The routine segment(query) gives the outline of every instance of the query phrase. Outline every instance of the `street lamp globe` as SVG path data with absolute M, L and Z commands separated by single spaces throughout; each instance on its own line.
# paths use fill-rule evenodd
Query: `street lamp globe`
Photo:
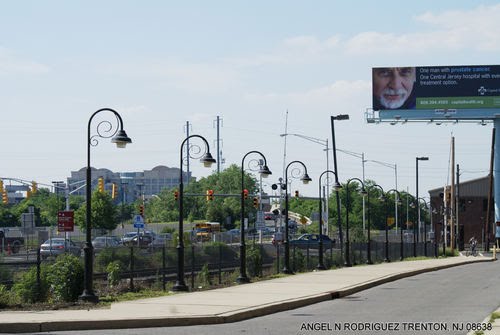
M 305 174 L 299 179 L 304 183 L 302 184 L 307 184 L 312 181 L 312 180 L 307 173 L 303 173 Z
M 210 152 L 207 152 L 200 160 L 204 165 L 204 167 L 210 168 L 216 161 L 213 157 Z
M 132 140 L 127 136 L 126 132 L 122 129 L 123 130 L 119 130 L 116 136 L 112 138 L 111 142 L 116 144 L 117 146 L 117 148 L 125 148 L 127 144 L 133 143 L 132 142 Z
M 263 165 L 259 171 L 259 175 L 260 174 L 262 178 L 266 178 L 273 173 L 269 170 L 269 169 L 267 165 Z

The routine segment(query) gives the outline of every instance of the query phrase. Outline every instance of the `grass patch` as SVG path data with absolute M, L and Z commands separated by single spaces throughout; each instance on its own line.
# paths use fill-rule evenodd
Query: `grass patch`
M 494 322 L 495 320 L 500 318 L 500 312 L 495 312 L 491 314 L 489 322 Z
M 152 298 L 171 295 L 173 293 L 166 292 L 161 290 L 146 289 L 136 292 L 126 292 L 119 294 L 108 295 L 99 297 L 100 301 L 98 305 L 105 306 L 109 305 L 113 303 L 129 301 L 137 300 L 141 299 Z

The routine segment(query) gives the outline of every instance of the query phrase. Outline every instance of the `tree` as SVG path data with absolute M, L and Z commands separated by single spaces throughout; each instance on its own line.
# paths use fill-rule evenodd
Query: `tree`
M 118 215 L 117 206 L 113 204 L 113 200 L 109 194 L 105 192 L 100 192 L 97 190 L 92 193 L 91 214 L 92 228 L 99 229 L 104 229 L 111 230 L 115 229 L 119 222 Z M 86 206 L 81 206 L 75 213 L 75 223 L 83 230 L 86 226 Z

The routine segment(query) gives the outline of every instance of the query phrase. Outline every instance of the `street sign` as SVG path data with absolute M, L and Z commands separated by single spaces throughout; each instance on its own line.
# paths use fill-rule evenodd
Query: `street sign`
M 73 232 L 74 230 L 74 211 L 59 211 L 58 214 L 58 232 Z
M 144 228 L 144 220 L 142 216 L 140 215 L 135 215 L 133 221 L 134 228 Z

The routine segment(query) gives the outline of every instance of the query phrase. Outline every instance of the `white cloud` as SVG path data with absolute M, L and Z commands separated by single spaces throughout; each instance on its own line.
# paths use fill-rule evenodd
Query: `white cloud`
M 51 70 L 47 65 L 36 62 L 36 61 L 24 59 L 13 52 L 5 48 L 0 48 L 0 75 L 11 74 L 29 74 L 38 75 L 47 73 Z
M 434 51 L 453 51 L 464 50 L 493 51 L 500 50 L 500 20 L 500 4 L 491 6 L 480 6 L 469 11 L 448 11 L 438 14 L 429 12 L 415 17 L 416 21 L 426 25 L 428 29 L 425 33 L 409 33 L 405 34 L 370 32 L 362 32 L 345 42 L 347 52 L 351 54 L 361 54 L 365 55 L 377 53 L 390 54 L 398 53 L 403 54 L 428 53 Z

